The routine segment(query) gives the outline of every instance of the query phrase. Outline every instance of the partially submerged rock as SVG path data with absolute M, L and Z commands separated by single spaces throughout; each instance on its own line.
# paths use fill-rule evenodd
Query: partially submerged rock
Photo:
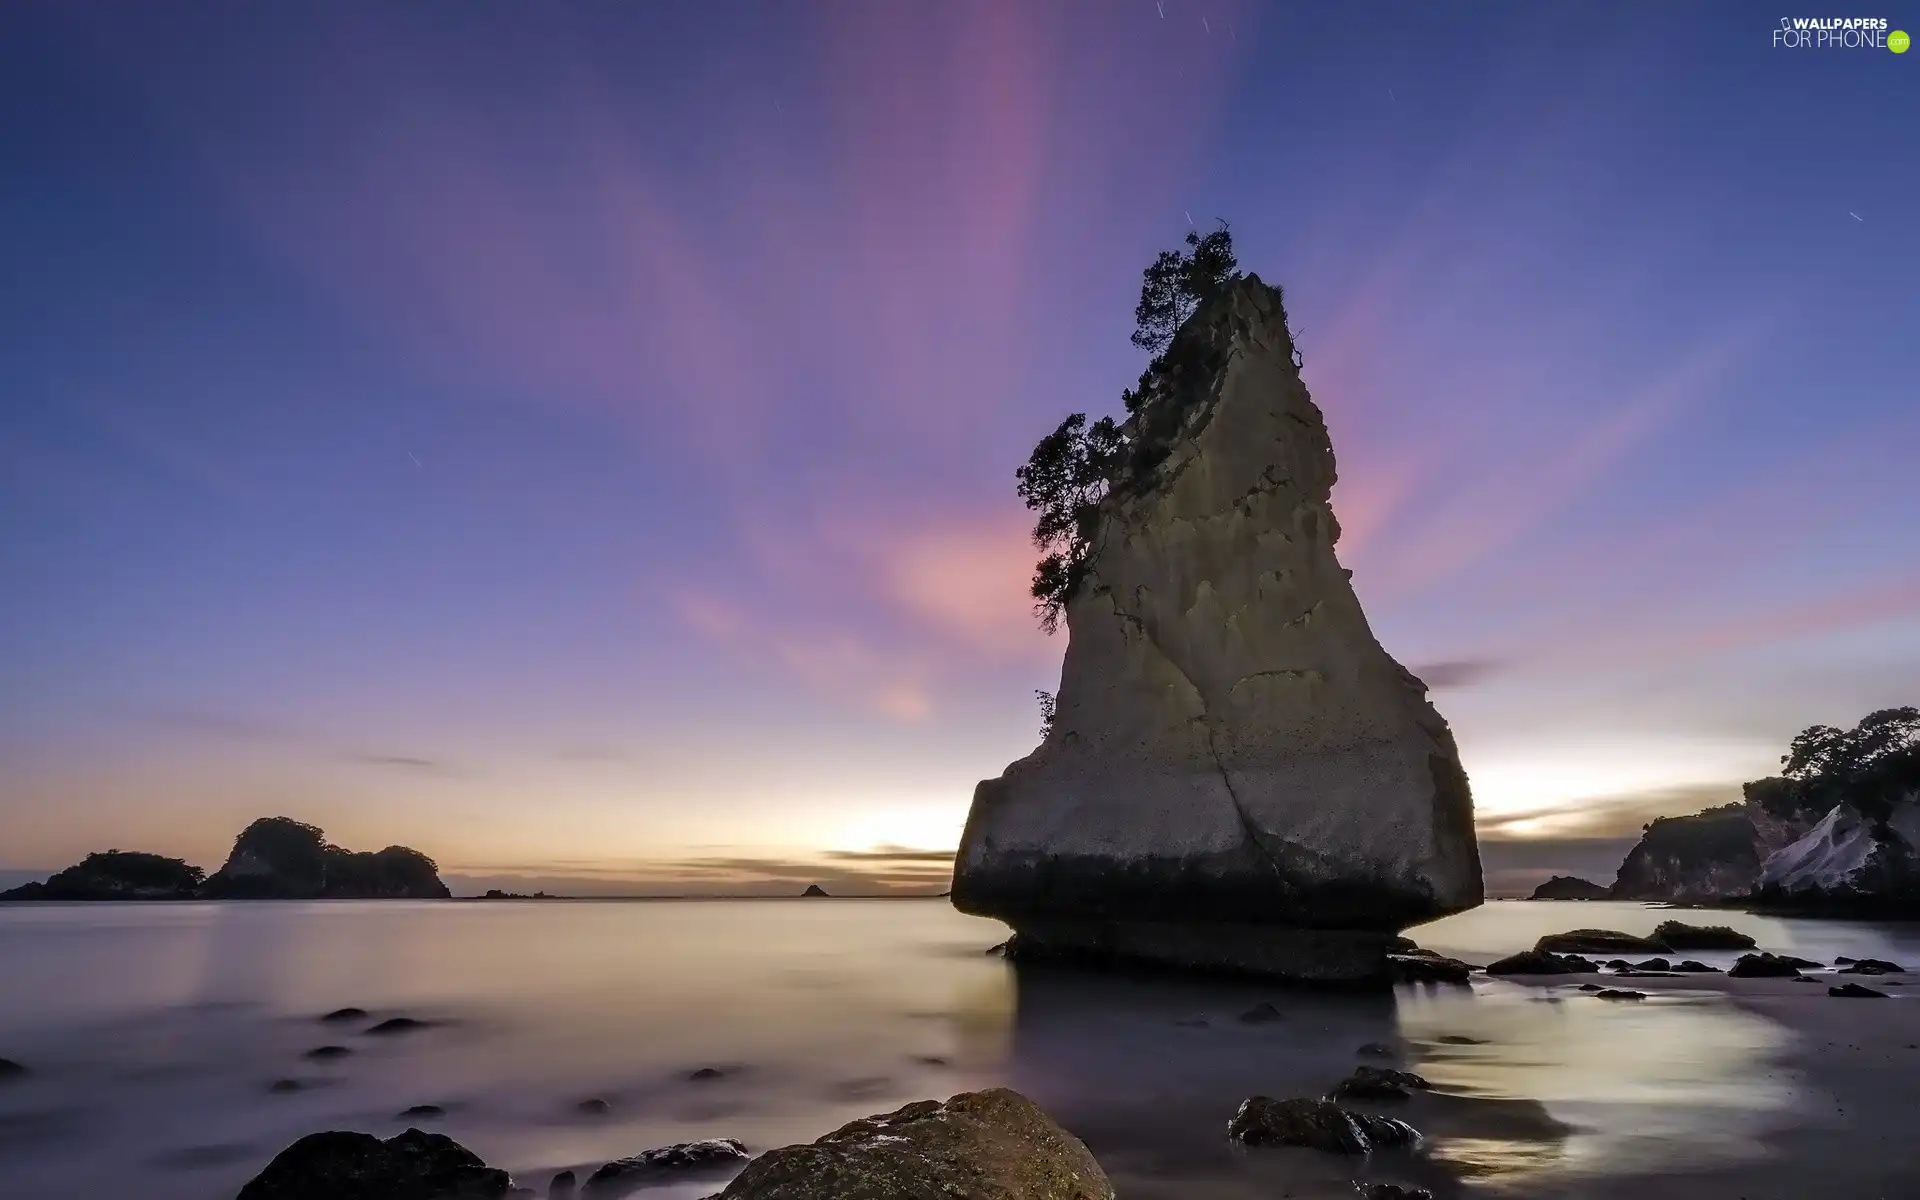
M 1420 954 L 1389 954 L 1387 958 L 1389 973 L 1396 983 L 1438 983 L 1465 984 L 1469 982 L 1473 968 L 1465 961 L 1441 956 L 1429 952 Z
M 367 1011 L 361 1008 L 349 1006 L 333 1010 L 323 1015 L 319 1020 L 325 1023 L 340 1023 L 365 1019 L 368 1015 Z
M 385 1036 L 415 1031 L 427 1027 L 429 1023 L 418 1019 L 403 1016 L 390 1018 L 376 1024 L 365 1031 L 368 1035 Z
M 1663 943 L 1673 950 L 1739 950 L 1754 949 L 1757 945 L 1755 938 L 1726 926 L 1697 926 L 1674 920 L 1668 920 L 1658 925 L 1653 932 L 1653 939 Z
M 1791 977 L 1797 975 L 1802 968 L 1817 968 L 1824 965 L 1815 961 L 1789 956 L 1781 956 L 1766 952 L 1740 956 L 1728 973 L 1731 977 Z
M 1832 997 L 1855 998 L 1888 998 L 1888 994 L 1880 991 L 1850 982 L 1837 986 L 1829 986 L 1828 993 Z
M 1617 1000 L 1634 1001 L 1646 999 L 1646 993 L 1629 989 L 1622 989 L 1602 988 L 1594 993 L 1595 998 L 1606 1000 Z
M 1485 969 L 1487 974 L 1495 976 L 1524 975 L 1556 975 L 1585 973 L 1591 970 L 1591 966 L 1572 963 L 1554 954 L 1538 951 L 1524 951 L 1490 963 Z
M 1418 1142 L 1420 1134 L 1409 1125 L 1394 1119 L 1347 1109 L 1326 1100 L 1299 1098 L 1280 1100 L 1256 1095 L 1243 1102 L 1228 1126 L 1228 1137 L 1250 1146 L 1290 1146 L 1348 1155 L 1365 1155 L 1377 1149 L 1412 1146 Z
M 1846 965 L 1841 968 L 1838 973 L 1875 975 L 1888 974 L 1906 974 L 1906 968 L 1892 961 L 1868 958 L 1856 960 L 1836 960 L 1836 962 L 1845 961 Z
M 4 1081 L 23 1077 L 29 1072 L 24 1065 L 10 1059 L 0 1057 L 0 1081 Z
M 337 1131 L 312 1134 L 298 1140 L 274 1158 L 263 1171 L 242 1188 L 236 1200 L 490 1200 L 507 1195 L 513 1185 L 507 1172 L 487 1167 L 477 1156 L 446 1136 L 410 1129 L 385 1141 L 366 1133 Z
M 1084 581 L 1065 603 L 1069 637 L 1055 715 L 1042 746 L 977 788 L 956 864 L 952 901 L 961 911 L 999 918 L 1017 928 L 1022 957 L 1116 959 L 1325 982 L 1384 982 L 1386 941 L 1402 928 L 1480 904 L 1482 889 L 1470 794 L 1452 735 L 1419 681 L 1378 645 L 1333 549 L 1340 530 L 1329 505 L 1335 465 L 1324 421 L 1300 379 L 1279 291 L 1248 275 L 1202 306 L 1176 335 L 1161 372 L 1142 384 L 1148 399 L 1122 429 L 1137 450 L 1105 501 Z
M 1429 1090 L 1432 1086 L 1429 1081 L 1414 1072 L 1362 1065 L 1355 1068 L 1352 1074 L 1335 1086 L 1327 1098 L 1334 1100 L 1404 1100 L 1409 1098 L 1411 1090 Z
M 1052 1121 L 1037 1105 L 1007 1088 L 956 1095 L 946 1102 L 922 1101 L 888 1113 L 853 1122 L 811 1143 L 774 1150 L 756 1159 L 720 1193 L 719 1200 L 901 1200 L 908 1197 L 963 1197 L 984 1200 L 1114 1200 L 1112 1184 L 1084 1145 Z
M 742 1143 L 734 1139 L 711 1139 L 671 1145 L 606 1163 L 591 1174 L 585 1182 L 581 1193 L 590 1200 L 607 1200 L 678 1175 L 733 1169 L 747 1162 L 749 1157 Z
M 1669 953 L 1673 948 L 1656 938 L 1644 938 L 1614 930 L 1579 929 L 1562 933 L 1543 936 L 1536 942 L 1535 951 L 1545 953 L 1584 954 Z

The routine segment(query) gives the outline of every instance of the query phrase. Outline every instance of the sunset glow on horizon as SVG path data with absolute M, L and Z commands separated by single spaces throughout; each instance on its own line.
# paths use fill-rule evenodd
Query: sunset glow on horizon
M 1736 798 L 1801 728 L 1920 700 L 1920 414 L 1911 362 L 1920 280 L 1906 259 L 1920 166 L 1903 145 L 1914 56 L 1782 57 L 1758 14 L 1735 4 L 1658 9 L 1658 40 L 1592 31 L 1567 11 L 1379 6 L 1373 20 L 1221 0 L 1134 4 L 559 6 L 11 7 L 1 14 L 0 375 L 0 877 L 37 877 L 111 845 L 217 865 L 251 818 L 286 813 L 351 846 L 418 846 L 467 892 L 495 886 L 604 893 L 941 891 L 974 785 L 1032 749 L 1066 641 L 1039 632 L 1026 590 L 1034 558 L 1012 471 L 1067 412 L 1113 413 L 1144 362 L 1127 340 L 1142 267 L 1195 223 L 1230 220 L 1242 266 L 1283 287 L 1339 463 L 1340 553 L 1382 644 L 1428 682 L 1459 740 L 1485 838 L 1556 843 L 1632 836 L 1650 818 Z

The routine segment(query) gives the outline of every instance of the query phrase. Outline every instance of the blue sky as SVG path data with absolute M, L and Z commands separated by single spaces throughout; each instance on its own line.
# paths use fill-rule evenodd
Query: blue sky
M 1066 411 L 1113 411 L 1142 364 L 1127 340 L 1140 267 L 1194 224 L 1230 220 L 1243 265 L 1284 286 L 1340 462 L 1341 553 L 1387 649 L 1429 676 L 1459 735 L 1487 838 L 1531 838 L 1546 862 L 1564 841 L 1623 836 L 1656 812 L 1690 811 L 1768 770 L 1795 730 L 1914 700 L 1920 669 L 1920 410 L 1914 378 L 1920 54 L 1771 46 L 1777 20 L 1744 5 L 1275 5 L 1126 0 L 1121 4 L 517 5 L 7 5 L 0 21 L 0 734 L 0 868 L 50 869 L 110 843 L 215 862 L 248 818 L 286 811 L 350 845 L 415 844 L 464 877 L 524 876 L 585 890 L 726 888 L 816 876 L 897 887 L 935 879 L 975 782 L 1028 750 L 1064 644 L 1038 633 L 1023 594 L 1031 557 L 1011 470 Z

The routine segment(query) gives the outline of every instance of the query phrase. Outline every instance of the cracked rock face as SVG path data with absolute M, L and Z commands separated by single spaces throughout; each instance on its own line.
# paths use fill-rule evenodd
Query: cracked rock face
M 1186 367 L 1128 423 L 1148 454 L 1108 498 L 1086 580 L 1067 603 L 1068 646 L 1051 734 L 1033 753 L 977 787 L 955 870 L 954 904 L 1014 925 L 1020 954 L 1119 958 L 1338 982 L 1382 977 L 1386 937 L 1409 925 L 1480 904 L 1483 894 L 1468 785 L 1446 722 L 1426 699 L 1426 688 L 1376 642 L 1334 548 L 1340 530 L 1329 505 L 1335 465 L 1325 423 L 1298 375 L 1278 291 L 1246 276 L 1184 326 L 1168 356 Z

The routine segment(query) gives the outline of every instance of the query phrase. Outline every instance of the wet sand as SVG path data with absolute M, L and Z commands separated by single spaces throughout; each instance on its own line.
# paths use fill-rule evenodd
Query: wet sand
M 1515 980 L 1565 998 L 1566 1003 L 1634 1003 L 1591 999 L 1577 985 L 1594 982 L 1646 992 L 1651 1002 L 1670 995 L 1706 993 L 1785 1028 L 1792 1037 L 1777 1055 L 1771 1077 L 1788 1089 L 1791 1122 L 1763 1136 L 1765 1159 L 1693 1172 L 1680 1168 L 1644 1175 L 1626 1175 L 1574 1186 L 1544 1188 L 1531 1195 L 1649 1200 L 1803 1200 L 1815 1196 L 1852 1200 L 1910 1200 L 1920 1191 L 1920 974 L 1864 977 L 1810 971 L 1814 983 L 1717 975 L 1617 980 L 1605 975 Z M 1889 994 L 1885 1000 L 1839 998 L 1828 995 L 1828 986 L 1850 980 Z

